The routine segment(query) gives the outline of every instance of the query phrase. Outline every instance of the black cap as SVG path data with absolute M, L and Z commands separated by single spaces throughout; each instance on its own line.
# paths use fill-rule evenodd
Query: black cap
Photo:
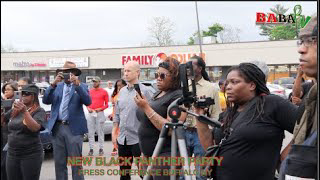
M 26 92 L 30 92 L 36 94 L 40 93 L 39 92 L 39 88 L 34 84 L 29 84 L 25 86 L 24 86 L 21 91 L 24 92 L 22 91 Z

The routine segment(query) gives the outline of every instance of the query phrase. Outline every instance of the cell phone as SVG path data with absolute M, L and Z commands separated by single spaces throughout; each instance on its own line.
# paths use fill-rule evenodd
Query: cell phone
M 17 103 L 17 101 L 21 101 L 22 93 L 21 91 L 14 91 L 14 99 Z
M 64 79 L 66 80 L 70 79 L 70 73 L 63 73 Z
M 134 88 L 136 91 L 137 92 L 138 92 L 142 99 L 142 97 L 141 91 L 139 85 L 140 84 L 134 84 Z
M 1 108 L 8 108 L 12 107 L 13 101 L 14 100 L 1 100 Z

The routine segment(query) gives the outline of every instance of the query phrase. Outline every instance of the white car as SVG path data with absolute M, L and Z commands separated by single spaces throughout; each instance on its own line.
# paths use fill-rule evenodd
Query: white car
M 113 121 L 109 121 L 111 120 L 107 117 L 111 114 L 112 114 L 113 109 L 112 104 L 110 101 L 108 104 L 108 108 L 104 110 L 104 114 L 106 118 L 106 121 L 105 119 L 103 130 L 104 130 L 104 134 L 108 135 L 111 134 L 113 125 Z M 84 105 L 83 104 L 83 108 L 86 119 L 88 119 L 89 113 L 86 106 Z
M 286 94 L 286 88 L 282 87 L 282 86 L 277 84 L 273 84 L 267 83 L 267 87 L 272 95 L 273 94 L 274 94 L 286 99 L 287 99 L 288 96 Z
M 106 119 L 104 123 L 103 130 L 105 135 L 111 135 L 113 124 L 113 123 L 108 117 L 112 112 L 113 109 L 112 104 L 110 101 L 108 104 L 108 107 L 104 112 Z M 51 105 L 47 105 L 42 103 L 42 95 L 40 95 L 39 98 L 40 105 L 46 112 L 50 112 L 51 110 Z M 86 119 L 88 119 L 89 112 L 88 111 L 85 105 L 83 105 L 83 109 Z M 84 140 L 87 140 L 87 134 L 84 135 Z

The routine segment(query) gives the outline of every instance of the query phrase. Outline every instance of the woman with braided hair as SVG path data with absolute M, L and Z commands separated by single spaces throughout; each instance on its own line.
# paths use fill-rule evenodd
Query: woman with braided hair
M 224 139 L 218 152 L 217 156 L 223 157 L 220 165 L 214 164 L 212 175 L 218 180 L 270 180 L 274 178 L 275 170 L 279 159 L 284 133 L 284 129 L 292 133 L 295 122 L 296 107 L 287 100 L 275 95 L 271 95 L 266 85 L 266 81 L 265 74 L 255 65 L 251 63 L 241 63 L 240 65 L 230 68 L 228 72 L 225 87 L 227 98 L 227 111 L 220 115 L 219 119 L 223 124 L 220 129 L 215 128 L 212 132 L 207 125 L 197 121 L 198 130 L 199 136 L 202 146 L 206 149 L 214 144 L 218 144 Z M 197 113 L 203 113 L 203 110 L 197 109 Z

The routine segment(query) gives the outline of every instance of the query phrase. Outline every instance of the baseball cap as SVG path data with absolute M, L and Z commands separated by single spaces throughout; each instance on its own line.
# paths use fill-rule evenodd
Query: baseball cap
M 22 91 L 26 92 L 30 92 L 36 94 L 40 93 L 39 92 L 39 88 L 34 84 L 30 84 L 23 86 L 21 91 L 24 92 Z
M 102 80 L 98 77 L 94 77 L 92 80 L 92 82 L 97 81 L 101 82 L 100 81 Z
M 317 15 L 316 13 L 312 15 L 310 20 L 304 28 L 300 30 L 299 37 L 306 36 L 318 36 L 318 32 L 317 19 Z

